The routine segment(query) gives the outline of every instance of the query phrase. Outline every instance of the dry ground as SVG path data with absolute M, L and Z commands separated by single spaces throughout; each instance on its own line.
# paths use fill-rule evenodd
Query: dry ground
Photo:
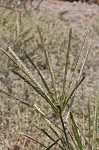
M 40 6 L 39 10 L 36 11 L 32 10 L 29 12 L 25 13 L 23 9 L 18 9 L 22 12 L 20 19 L 20 14 L 11 10 L 3 8 L 0 8 L 0 12 L 1 16 L 0 21 L 0 47 L 6 49 L 9 44 L 16 52 L 27 65 L 32 72 L 34 76 L 38 79 L 37 73 L 28 62 L 24 56 L 23 48 L 25 49 L 36 62 L 43 73 L 45 78 L 50 86 L 50 80 L 43 54 L 37 45 L 36 38 L 39 39 L 36 26 L 38 24 L 42 29 L 42 33 L 44 34 L 45 42 L 46 46 L 49 51 L 50 58 L 54 68 L 59 86 L 59 92 L 61 88 L 62 75 L 63 67 L 65 63 L 64 52 L 67 46 L 69 28 L 73 27 L 72 46 L 70 58 L 70 65 L 69 72 L 72 72 L 73 63 L 75 62 L 84 39 L 84 34 L 87 27 L 90 23 L 90 30 L 85 47 L 85 51 L 92 43 L 92 46 L 85 69 L 86 78 L 76 95 L 76 101 L 74 105 L 73 110 L 78 123 L 85 135 L 87 136 L 87 102 L 89 97 L 91 97 L 92 105 L 93 107 L 94 102 L 93 98 L 99 90 L 99 26 L 99 6 L 94 4 L 90 5 L 86 4 L 78 3 L 61 2 L 49 0 L 50 1 L 43 1 Z M 45 126 L 42 120 L 39 115 L 30 109 L 15 101 L 9 98 L 2 94 L 0 94 L 0 150 L 33 150 L 42 149 L 42 148 L 20 135 L 20 133 L 25 133 L 34 137 L 42 141 L 45 141 L 46 145 L 49 144 L 48 139 L 43 137 L 34 127 L 33 123 L 37 124 L 43 128 Z M 16 77 L 10 70 L 15 67 L 9 59 L 0 51 L 0 87 L 18 96 L 32 104 L 36 103 L 45 113 L 47 115 L 58 123 L 60 122 L 54 118 L 50 108 L 32 89 L 28 87 L 26 83 L 22 82 L 19 77 Z M 69 73 L 68 75 L 68 81 L 69 79 Z

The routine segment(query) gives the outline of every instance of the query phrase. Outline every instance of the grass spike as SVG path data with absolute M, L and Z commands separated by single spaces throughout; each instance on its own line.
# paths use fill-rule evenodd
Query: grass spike
M 14 71 L 12 71 L 16 74 L 22 79 L 30 86 L 41 96 L 45 99 L 43 100 L 47 100 L 45 101 L 51 105 L 51 106 L 55 111 L 56 112 L 57 112 L 57 108 L 46 94 L 40 89 L 34 85 L 31 81 L 32 80 L 30 80 L 27 78 L 21 75 L 20 73 Z
M 53 101 L 55 101 L 49 88 L 47 83 L 44 78 L 41 72 L 37 66 L 33 61 L 28 55 L 25 51 L 25 54 L 28 59 L 33 66 L 34 66 L 38 73 L 43 83 L 49 94 Z
M 88 26 L 85 32 L 84 39 L 81 47 L 77 61 L 75 65 L 75 72 L 78 66 L 79 61 L 82 55 L 83 50 L 84 50 L 87 39 L 89 32 L 90 26 Z
M 41 88 L 41 85 L 35 80 L 37 79 L 34 79 L 33 75 L 31 73 L 28 69 L 20 59 L 10 47 L 8 47 L 9 50 L 12 55 L 15 59 L 17 63 L 17 66 L 18 64 L 19 68 L 23 68 L 26 73 L 37 87 Z
M 72 33 L 72 29 L 70 29 L 69 32 L 69 38 L 67 51 L 65 55 L 66 55 L 65 69 L 64 77 L 63 81 L 63 85 L 62 94 L 61 101 L 65 100 L 64 99 L 65 94 L 66 96 L 66 91 L 65 93 L 66 89 L 66 82 L 67 78 L 66 80 L 67 76 L 68 65 L 69 57 L 69 53 L 71 49 L 71 41 Z
M 84 68 L 85 65 L 88 57 L 89 51 L 90 53 L 91 46 L 91 44 L 89 48 L 90 49 L 88 49 L 84 60 L 81 68 L 80 71 L 79 75 L 78 80 L 79 81 L 83 72 Z
M 72 84 L 73 83 L 74 75 L 77 70 L 77 69 L 80 59 L 82 55 L 82 53 L 84 49 L 87 39 L 87 37 L 89 33 L 90 26 L 88 26 L 86 30 L 84 35 L 84 39 L 81 47 L 80 50 L 78 57 L 74 66 L 74 70 L 69 84 L 69 89 Z
M 43 49 L 45 56 L 47 65 L 48 65 L 49 70 L 52 81 L 52 83 L 55 95 L 55 99 L 57 100 L 57 88 L 55 78 L 54 72 L 49 58 L 48 53 L 45 47 L 44 42 L 43 35 L 42 37 L 41 31 L 38 25 L 37 27 L 40 38 L 41 42 L 41 48 Z
M 11 55 L 6 52 L 6 51 L 1 48 L 2 51 L 16 64 L 23 73 L 25 73 L 25 74 L 29 79 L 29 80 L 26 78 L 25 78 L 17 72 L 17 74 L 14 70 L 14 74 L 15 73 L 30 85 L 32 86 L 34 90 L 44 98 L 53 108 L 57 113 L 57 108 L 56 107 L 50 99 L 43 90 L 41 86 L 40 84 L 39 86 L 39 84 L 28 69 L 24 64 L 15 53 L 10 47 L 8 48 L 11 54 Z M 31 81 L 33 82 L 30 82 Z

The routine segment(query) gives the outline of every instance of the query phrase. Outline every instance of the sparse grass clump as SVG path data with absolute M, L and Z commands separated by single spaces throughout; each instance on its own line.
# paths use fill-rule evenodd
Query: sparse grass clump
M 51 116 L 47 116 L 46 113 L 48 113 L 47 110 L 42 110 L 42 108 L 38 107 L 36 103 L 32 104 L 29 101 L 21 99 L 19 97 L 5 91 L 6 90 L 0 89 L 0 93 L 1 92 L 18 101 L 30 108 L 35 112 L 40 115 L 41 120 L 45 126 L 46 127 L 37 124 L 33 122 L 33 125 L 37 130 L 41 132 L 42 136 L 44 136 L 49 139 L 47 142 L 42 141 L 42 137 L 40 141 L 36 139 L 35 138 L 23 133 L 20 133 L 25 137 L 31 139 L 41 149 L 47 149 L 45 150 L 51 149 L 74 150 L 83 150 L 88 149 L 93 150 L 98 148 L 98 139 L 98 126 L 98 98 L 96 98 L 95 105 L 94 123 L 93 124 L 94 128 L 92 130 L 92 136 L 91 133 L 91 114 L 90 116 L 91 111 L 90 100 L 88 103 L 88 130 L 89 138 L 87 139 L 85 135 L 84 136 L 82 132 L 76 123 L 73 112 L 72 107 L 75 102 L 76 98 L 75 96 L 77 91 L 79 87 L 85 79 L 86 76 L 84 72 L 84 68 L 86 63 L 91 46 L 89 48 L 86 52 L 84 51 L 86 40 L 87 35 L 89 31 L 89 29 L 87 29 L 81 49 L 80 49 L 78 57 L 73 67 L 73 71 L 68 81 L 67 77 L 69 66 L 70 57 L 71 49 L 72 33 L 72 29 L 70 29 L 69 34 L 67 50 L 64 52 L 65 56 L 65 59 L 64 74 L 62 74 L 63 78 L 61 82 L 61 89 L 58 87 L 55 73 L 54 72 L 53 66 L 51 64 L 50 58 L 47 50 L 45 44 L 45 40 L 43 37 L 41 30 L 39 26 L 37 26 L 37 28 L 39 36 L 39 41 L 38 39 L 36 40 L 39 47 L 42 51 L 44 54 L 46 63 L 49 73 L 51 85 L 50 87 L 44 76 L 39 68 L 36 64 L 31 58 L 25 50 L 25 55 L 32 67 L 35 68 L 41 81 L 41 82 L 35 78 L 28 68 L 10 47 L 8 47 L 7 51 L 1 48 L 1 49 L 12 61 L 15 65 L 16 65 L 17 69 L 12 69 L 13 73 L 17 75 L 25 82 L 31 87 L 31 91 L 33 89 L 36 93 L 42 97 L 41 100 L 42 102 L 42 98 L 47 103 L 47 107 L 51 107 L 51 112 L 57 119 L 54 120 L 49 117 Z M 79 64 L 80 61 L 80 68 L 78 76 L 75 79 L 75 75 L 77 71 Z M 84 57 L 81 56 L 84 54 Z M 82 62 L 81 58 L 83 58 Z M 57 125 L 57 121 L 58 119 L 58 123 Z
M 68 35 L 68 30 L 70 26 L 69 22 L 61 22 L 57 17 L 57 15 L 52 13 L 48 11 L 42 11 L 34 13 L 28 12 L 16 12 L 16 11 L 4 8 L 1 8 L 0 13 L 2 17 L 0 19 L 0 32 L 1 30 L 0 39 L 1 39 L 0 44 L 2 48 L 0 50 L 0 72 L 0 85 L 1 83 L 0 92 L 0 118 L 0 124 L 1 134 L 0 138 L 1 142 L 0 144 L 3 149 L 21 149 L 25 150 L 38 149 L 82 149 L 97 149 L 98 147 L 98 96 L 94 99 L 89 100 L 87 105 L 87 110 L 81 111 L 87 102 L 87 98 L 83 94 L 83 88 L 81 91 L 81 88 L 85 87 L 86 93 L 88 92 L 86 83 L 86 77 L 87 70 L 85 66 L 88 56 L 90 48 L 86 47 L 86 42 L 88 35 L 89 29 L 87 29 L 83 42 L 76 33 L 72 33 L 72 29 L 69 30 L 69 38 Z M 95 99 L 95 105 L 93 109 L 92 103 Z M 94 95 L 91 91 L 89 95 Z M 36 28 L 37 23 L 38 27 Z M 8 56 L 7 58 L 5 54 Z M 3 93 L 7 95 L 1 94 Z

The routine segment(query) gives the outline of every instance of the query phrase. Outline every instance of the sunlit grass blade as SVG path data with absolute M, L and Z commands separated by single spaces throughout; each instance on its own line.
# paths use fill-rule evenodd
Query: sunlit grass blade
M 61 136 L 61 128 L 57 126 L 59 125 L 54 124 L 51 120 L 50 122 L 50 120 L 41 110 L 41 109 L 36 106 L 38 105 L 34 105 L 36 112 L 38 112 L 40 114 L 42 114 L 40 115 L 44 118 L 44 122 L 45 121 L 47 126 L 51 128 L 52 131 L 56 133 L 57 137 L 60 138 Z
M 50 90 L 47 83 L 44 78 L 40 70 L 30 57 L 29 57 L 27 53 L 25 51 L 25 54 L 29 61 L 33 66 L 33 68 L 34 66 L 37 71 L 43 83 L 49 94 L 53 101 L 55 101 L 53 97 L 53 95 Z
M 66 58 L 65 67 L 65 71 L 64 75 L 63 84 L 62 94 L 61 101 L 63 101 L 66 94 L 66 82 L 67 78 L 66 80 L 67 76 L 67 72 L 68 68 L 69 61 L 68 63 L 69 59 L 69 55 L 71 48 L 71 41 L 72 33 L 72 29 L 70 29 L 69 32 L 69 36 L 68 45 L 67 52 L 65 52 L 66 57 L 65 60 Z
M 46 121 L 46 125 L 48 125 L 48 126 L 55 134 L 59 139 L 61 136 L 61 132 L 62 132 L 64 131 L 60 128 L 62 127 L 60 127 L 56 124 L 54 123 L 56 122 L 53 122 L 42 112 L 40 108 L 36 107 L 38 106 L 34 104 L 35 111 L 41 115 L 42 117 L 43 118 L 44 118 L 45 123 Z
M 41 31 L 39 27 L 40 26 L 37 26 L 38 32 L 40 37 L 41 43 L 40 42 L 41 47 L 44 52 L 45 57 L 47 65 L 48 65 L 48 67 L 52 81 L 52 83 L 54 91 L 55 96 L 55 100 L 57 100 L 57 89 L 55 77 L 53 69 L 49 58 L 48 53 L 45 47 L 44 42 L 43 35 L 42 37 Z
M 48 147 L 44 145 L 44 144 L 33 138 L 32 137 L 22 133 L 20 134 L 27 138 L 41 145 L 42 147 L 46 148 Z
M 83 150 L 82 140 L 80 135 L 79 134 L 78 129 L 76 124 L 72 113 L 70 111 L 70 116 L 72 123 L 72 127 L 74 136 L 78 146 L 79 150 Z
M 34 85 L 35 84 L 40 90 L 41 88 L 41 86 L 36 80 L 28 69 L 25 65 L 15 53 L 9 46 L 8 49 L 11 54 L 15 59 L 18 66 L 21 70 L 24 70 L 25 74 L 30 78 Z

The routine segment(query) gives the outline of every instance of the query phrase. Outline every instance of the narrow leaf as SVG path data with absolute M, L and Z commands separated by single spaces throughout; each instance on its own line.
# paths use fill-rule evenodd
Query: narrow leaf
M 83 147 L 81 137 L 79 136 L 78 129 L 75 122 L 74 118 L 72 113 L 70 111 L 70 115 L 72 123 L 72 127 L 74 136 L 80 150 L 83 150 Z
M 61 139 L 57 139 L 54 143 L 49 146 L 46 150 L 50 150 L 50 148 L 52 148 L 55 144 L 56 146 L 57 142 Z
M 60 114 L 60 119 L 61 121 L 64 134 L 66 143 L 68 150 L 71 150 L 70 142 L 69 142 L 66 130 L 63 119 L 61 113 Z
M 85 75 L 83 75 L 80 81 L 76 84 L 74 88 L 69 95 L 64 102 L 63 107 L 64 105 L 64 109 L 68 103 L 68 102 L 75 92 L 77 88 L 78 88 L 85 78 Z
M 32 138 L 32 137 L 25 134 L 20 134 L 22 135 L 35 142 L 41 145 L 42 147 L 47 148 L 45 145 L 35 139 Z

